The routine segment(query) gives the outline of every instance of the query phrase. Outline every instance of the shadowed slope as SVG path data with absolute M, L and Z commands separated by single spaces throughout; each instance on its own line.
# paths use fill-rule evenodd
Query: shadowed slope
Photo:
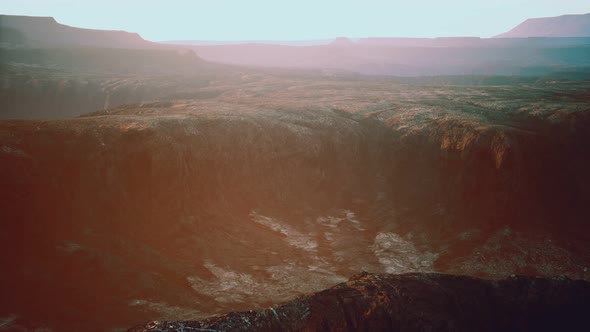
M 129 332 L 166 331 L 376 331 L 491 331 L 585 331 L 587 326 L 586 318 L 590 311 L 590 283 L 562 278 L 545 279 L 514 276 L 504 280 L 492 281 L 456 276 L 429 274 L 384 275 L 362 274 L 352 278 L 347 282 L 317 293 L 300 297 L 282 305 L 258 311 L 237 312 L 201 321 L 184 321 L 180 322 L 156 321 L 130 329 Z

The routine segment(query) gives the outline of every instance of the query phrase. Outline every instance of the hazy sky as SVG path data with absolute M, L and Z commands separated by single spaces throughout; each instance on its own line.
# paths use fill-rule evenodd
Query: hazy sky
M 439 0 L 435 1 L 417 0 L 404 1 L 392 0 L 178 0 L 0 0 L 0 13 L 37 16 L 53 16 L 61 23 L 73 26 L 99 29 L 122 30 L 139 33 L 148 40 L 157 41 L 186 39 L 201 40 L 290 40 L 332 38 L 337 36 L 360 37 L 414 37 L 469 36 L 489 37 L 507 31 L 527 18 L 590 13 L 590 0 Z

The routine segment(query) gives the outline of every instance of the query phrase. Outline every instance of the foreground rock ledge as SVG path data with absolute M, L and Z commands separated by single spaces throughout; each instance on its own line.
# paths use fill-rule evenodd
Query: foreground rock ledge
M 419 273 L 399 275 L 361 273 L 346 282 L 315 294 L 303 296 L 279 306 L 263 310 L 232 313 L 199 321 L 185 321 L 173 322 L 155 321 L 127 330 L 131 332 L 156 331 L 588 331 L 590 327 L 590 283 L 585 281 L 575 281 L 564 277 L 544 278 L 513 276 L 503 280 L 484 280 L 465 276 Z

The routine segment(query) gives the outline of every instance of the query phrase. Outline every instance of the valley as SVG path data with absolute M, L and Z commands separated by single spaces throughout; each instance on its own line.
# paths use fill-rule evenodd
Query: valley
M 590 253 L 587 249 L 588 159 L 588 96 L 584 84 L 563 82 L 501 86 L 419 86 L 389 82 L 314 76 L 300 77 L 245 71 L 220 76 L 183 93 L 182 98 L 126 105 L 73 118 L 50 120 L 13 120 L 0 122 L 2 193 L 1 219 L 5 221 L 2 243 L 2 264 L 10 272 L 2 275 L 4 307 L 12 306 L 3 316 L 17 315 L 32 325 L 45 323 L 60 330 L 81 330 L 88 324 L 100 330 L 131 326 L 142 321 L 203 317 L 231 311 L 261 308 L 289 300 L 301 293 L 317 291 L 343 281 L 359 271 L 378 273 L 439 272 L 499 279 L 515 274 L 547 276 L 566 275 L 575 279 L 587 279 Z M 105 311 L 87 316 L 89 305 Z M 174 84 L 160 77 L 160 87 Z M 57 296 L 65 306 L 51 306 Z
M 0 15 L 0 295 L 0 331 L 187 331 L 364 330 L 527 331 L 576 330 L 587 316 L 590 275 L 590 130 L 590 41 L 585 33 L 586 15 L 529 21 L 511 31 L 517 38 L 448 37 L 444 38 L 345 38 L 281 44 L 242 43 L 173 45 L 150 42 L 135 33 L 74 28 L 47 17 Z M 550 30 L 554 21 L 572 21 L 559 30 Z

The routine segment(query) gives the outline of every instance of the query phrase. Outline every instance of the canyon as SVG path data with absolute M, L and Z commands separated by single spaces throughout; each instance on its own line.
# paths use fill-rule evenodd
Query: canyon
M 155 45 L 132 33 L 74 30 L 48 18 L 0 17 L 3 32 L 0 59 L 0 299 L 0 331 L 39 331 L 298 330 L 487 330 L 584 330 L 590 275 L 590 172 L 590 88 L 587 38 L 543 39 L 498 39 L 458 38 L 413 40 L 390 38 L 344 39 L 318 46 L 247 45 L 195 46 Z M 212 53 L 229 50 L 249 53 L 249 63 L 223 59 Z M 30 43 L 46 30 L 52 33 L 45 43 Z
M 129 327 L 142 321 L 192 319 L 238 310 L 259 309 L 289 300 L 303 292 L 315 292 L 343 281 L 360 271 L 376 273 L 438 272 L 499 279 L 514 274 L 542 276 L 564 275 L 574 279 L 588 279 L 588 182 L 588 96 L 584 84 L 563 82 L 529 85 L 467 87 L 417 86 L 389 82 L 348 80 L 314 76 L 295 78 L 279 74 L 236 72 L 212 80 L 177 99 L 126 105 L 73 118 L 49 120 L 7 120 L 0 122 L 2 202 L 1 264 L 6 272 L 1 275 L 3 315 L 28 328 L 48 326 L 60 330 L 79 330 L 89 326 L 101 330 Z M 59 297 L 60 306 L 51 305 Z

